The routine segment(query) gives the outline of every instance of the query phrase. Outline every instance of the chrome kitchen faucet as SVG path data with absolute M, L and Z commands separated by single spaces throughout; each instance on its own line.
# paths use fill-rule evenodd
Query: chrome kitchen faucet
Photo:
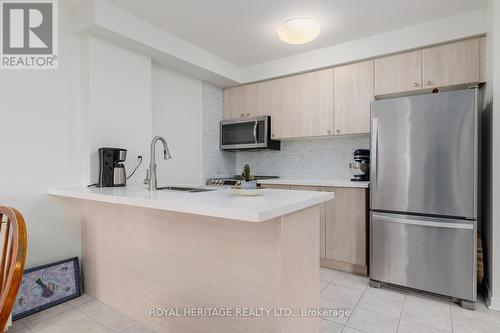
M 155 136 L 152 140 L 151 144 L 149 169 L 147 172 L 146 178 L 143 182 L 148 185 L 149 191 L 155 191 L 158 189 L 157 184 L 156 164 L 155 157 L 155 146 L 157 141 L 161 141 L 163 145 L 164 150 L 163 151 L 164 159 L 167 160 L 172 158 L 172 157 L 169 151 L 168 145 L 166 141 L 163 137 L 159 136 Z

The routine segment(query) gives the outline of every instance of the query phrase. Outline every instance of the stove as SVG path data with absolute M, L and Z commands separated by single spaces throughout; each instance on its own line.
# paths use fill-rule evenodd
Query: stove
M 241 181 L 243 180 L 243 176 L 241 175 L 237 175 L 232 177 L 226 178 L 209 178 L 207 181 L 207 185 L 216 186 L 231 186 L 240 185 Z M 277 176 L 262 176 L 256 175 L 258 176 L 254 176 L 255 180 L 273 179 L 280 178 Z

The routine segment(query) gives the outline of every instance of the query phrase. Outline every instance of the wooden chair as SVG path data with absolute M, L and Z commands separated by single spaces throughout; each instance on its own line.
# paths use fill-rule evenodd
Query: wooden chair
M 0 206 L 0 266 L 0 332 L 4 331 L 5 327 L 15 303 L 18 290 L 22 280 L 26 255 L 27 237 L 26 228 L 23 216 L 14 208 Z

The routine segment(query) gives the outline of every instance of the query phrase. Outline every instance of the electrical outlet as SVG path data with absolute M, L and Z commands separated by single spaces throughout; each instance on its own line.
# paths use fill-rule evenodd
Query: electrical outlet
M 293 165 L 297 165 L 299 163 L 299 159 L 297 155 L 293 155 L 295 156 L 292 156 L 292 163 Z

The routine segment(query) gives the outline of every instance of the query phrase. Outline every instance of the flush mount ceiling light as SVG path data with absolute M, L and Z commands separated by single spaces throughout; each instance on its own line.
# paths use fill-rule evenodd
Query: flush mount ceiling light
M 309 42 L 313 40 L 319 35 L 320 31 L 320 27 L 318 23 L 314 20 L 310 18 L 302 17 L 296 17 L 288 20 L 282 23 L 278 31 L 278 36 L 283 42 L 290 44 L 303 44 Z

